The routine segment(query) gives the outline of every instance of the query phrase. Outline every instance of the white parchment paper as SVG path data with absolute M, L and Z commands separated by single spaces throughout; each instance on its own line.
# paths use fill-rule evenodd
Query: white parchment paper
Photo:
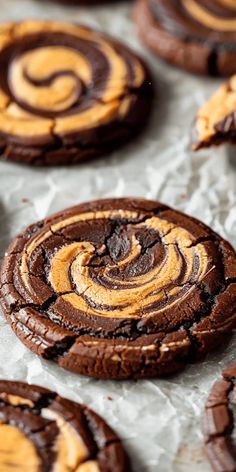
M 236 246 L 236 152 L 231 151 L 231 158 L 226 148 L 207 150 L 195 155 L 188 149 L 191 124 L 198 107 L 211 92 L 219 85 L 219 81 L 196 77 L 172 68 L 150 55 L 138 42 L 130 16 L 130 1 L 98 7 L 71 7 L 42 0 L 0 0 L 0 21 L 24 19 L 28 17 L 79 21 L 106 31 L 123 40 L 144 56 L 153 70 L 157 91 L 154 115 L 146 133 L 131 144 L 103 159 L 74 167 L 64 168 L 37 169 L 0 161 L 0 248 L 2 257 L 10 240 L 27 225 L 51 213 L 83 201 L 96 198 L 127 196 L 139 196 L 158 199 L 203 220 Z M 186 472 L 209 472 L 209 467 L 203 453 L 201 427 L 201 419 L 205 400 L 210 388 L 222 369 L 235 358 L 236 336 L 221 351 L 211 355 L 202 363 L 187 367 L 185 371 L 167 380 L 124 382 L 98 381 L 69 373 L 48 362 L 41 360 L 25 348 L 11 331 L 4 320 L 0 318 L 1 339 L 0 344 L 0 378 L 17 379 L 55 389 L 62 395 L 86 403 L 105 418 L 123 439 L 132 460 L 134 472 Z

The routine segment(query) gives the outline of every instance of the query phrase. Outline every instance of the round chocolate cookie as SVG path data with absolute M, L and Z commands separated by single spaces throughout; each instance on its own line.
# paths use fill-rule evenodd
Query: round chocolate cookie
M 185 363 L 197 359 L 220 343 L 236 324 L 236 254 L 230 245 L 202 223 L 159 203 L 140 199 L 112 199 L 86 203 L 64 211 L 31 226 L 16 238 L 7 250 L 1 272 L 1 304 L 7 320 L 18 337 L 33 351 L 44 358 L 53 360 L 66 369 L 94 377 L 117 379 L 151 377 L 174 372 L 183 367 Z
M 119 145 L 133 137 L 144 126 L 151 105 L 152 87 L 149 75 L 142 61 L 125 46 L 100 33 L 80 25 L 42 21 L 26 21 L 0 25 L 0 150 L 8 158 L 27 163 L 40 165 L 69 164 L 113 150 Z
M 119 439 L 115 434 L 98 415 L 85 406 L 68 400 L 59 396 L 55 393 L 38 386 L 34 386 L 19 382 L 0 381 L 0 470 L 6 472 L 16 471 L 21 472 L 108 472 L 129 472 L 131 469 L 128 458 Z
M 206 74 L 215 76 L 222 75 L 230 75 L 236 72 L 236 0 L 138 0 L 135 9 L 134 16 L 137 23 L 140 36 L 144 43 L 163 59 L 177 66 L 196 73 Z
M 204 425 L 205 445 L 206 452 L 212 466 L 212 469 L 217 472 L 234 472 L 236 469 L 236 446 L 235 442 L 236 426 L 236 364 L 233 364 L 222 372 L 222 380 L 215 383 L 210 394 L 205 407 Z

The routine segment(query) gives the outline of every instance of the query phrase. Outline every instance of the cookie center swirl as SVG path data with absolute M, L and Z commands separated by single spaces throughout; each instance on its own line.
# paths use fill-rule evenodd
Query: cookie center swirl
M 219 16 L 214 13 L 203 4 L 197 0 L 182 0 L 183 7 L 185 8 L 190 16 L 201 24 L 211 29 L 224 32 L 236 31 L 236 18 L 232 18 L 232 15 L 228 17 Z M 226 9 L 224 10 L 230 9 L 236 11 L 236 7 L 235 2 L 233 4 L 233 0 L 218 0 L 216 3 Z
M 179 302 L 189 295 L 196 283 L 201 281 L 208 269 L 208 259 L 206 250 L 202 244 L 194 244 L 193 238 L 187 230 L 156 216 L 147 218 L 142 222 L 136 222 L 141 216 L 134 212 L 120 210 L 119 213 L 111 211 L 85 213 L 66 219 L 55 224 L 48 230 L 36 237 L 28 246 L 22 259 L 21 268 L 22 278 L 28 290 L 31 290 L 29 270 L 29 261 L 38 247 L 46 241 L 51 235 L 71 226 L 86 222 L 91 229 L 94 221 L 101 225 L 105 221 L 115 224 L 114 232 L 107 242 L 105 237 L 103 244 L 97 245 L 89 240 L 68 243 L 55 250 L 51 258 L 47 276 L 49 284 L 58 295 L 75 309 L 87 315 L 114 318 L 138 318 L 162 311 Z M 142 240 L 144 237 L 153 239 L 149 247 L 144 247 Z
M 87 84 L 91 81 L 92 73 L 90 64 L 79 52 L 69 48 L 58 46 L 52 46 L 48 47 L 41 47 L 25 53 L 15 58 L 9 68 L 9 83 L 11 92 L 18 102 L 29 105 L 34 109 L 53 112 L 61 112 L 69 109 L 78 102 L 83 90 L 83 84 Z

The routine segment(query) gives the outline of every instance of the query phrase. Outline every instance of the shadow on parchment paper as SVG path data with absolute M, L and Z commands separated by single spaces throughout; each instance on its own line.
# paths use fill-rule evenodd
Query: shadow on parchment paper
M 230 167 L 232 167 L 235 172 L 236 168 L 236 145 L 227 146 L 226 151 L 228 158 L 228 162 L 229 160 Z
M 146 131 L 146 135 L 148 134 L 152 135 L 157 138 L 161 132 L 162 128 L 166 128 L 167 120 L 168 116 L 167 115 L 167 107 L 168 103 L 171 99 L 172 88 L 166 81 L 165 76 L 161 77 L 158 73 L 153 71 L 152 74 L 154 91 L 154 95 L 152 111 L 150 116 L 149 125 Z M 149 67 L 151 70 L 151 65 L 149 60 Z M 144 55 L 141 56 L 144 57 Z
M 1 264 L 4 255 L 9 244 L 10 240 L 10 230 L 12 225 L 11 222 L 11 216 L 8 212 L 1 200 L 0 202 L 0 262 Z
M 147 120 L 147 122 L 141 131 L 123 146 L 116 159 L 120 163 L 130 160 L 135 157 L 136 152 L 142 150 L 144 151 L 149 140 L 158 143 L 159 137 L 163 136 L 161 131 L 165 130 L 168 120 L 168 109 L 167 96 L 169 102 L 171 95 L 171 87 L 166 83 L 164 75 L 161 78 L 155 71 L 152 72 L 154 95 L 150 115 Z M 151 67 L 150 60 L 147 64 L 150 71 Z M 144 58 L 144 54 L 142 54 L 140 58 Z M 119 150 L 113 149 L 117 152 Z
M 133 471 L 142 472 L 147 472 L 149 471 L 149 467 L 143 461 L 142 453 L 140 452 L 139 451 L 137 447 L 133 447 L 129 442 L 129 439 L 125 440 L 127 441 L 122 441 L 122 442 L 127 453 L 130 459 L 131 466 Z
M 28 210 L 32 205 L 30 200 L 22 198 L 20 201 L 20 205 L 13 209 L 12 208 L 8 208 L 7 204 L 0 201 L 0 266 L 4 255 L 7 249 L 11 242 L 22 229 L 22 224 L 19 225 L 20 218 L 23 222 L 23 227 L 27 225 L 27 217 L 24 225 L 25 212 L 27 214 Z

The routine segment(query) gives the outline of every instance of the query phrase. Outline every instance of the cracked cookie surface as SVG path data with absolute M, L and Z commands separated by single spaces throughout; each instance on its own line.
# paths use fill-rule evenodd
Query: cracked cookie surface
M 19 23 L 0 24 L 0 149 L 6 158 L 37 165 L 70 164 L 114 150 L 119 145 L 128 140 L 144 126 L 151 105 L 152 87 L 149 75 L 143 62 L 126 47 L 107 36 L 80 25 L 45 21 L 26 21 Z
M 206 453 L 214 471 L 221 472 L 232 472 L 236 470 L 236 456 L 235 435 L 236 415 L 235 417 L 236 399 L 236 364 L 232 364 L 222 372 L 222 379 L 215 383 L 208 398 L 205 408 L 204 424 L 205 446 Z
M 222 85 L 218 91 L 212 95 L 206 103 L 199 109 L 196 119 L 193 140 L 193 149 L 196 150 L 214 145 L 225 144 L 227 143 L 236 144 L 236 74 L 229 81 Z
M 230 75 L 236 72 L 236 5 L 234 0 L 138 0 L 134 13 L 134 17 L 137 24 L 139 34 L 144 43 L 155 53 L 163 59 L 181 68 L 197 73 L 216 76 L 221 75 Z
M 115 379 L 151 377 L 172 373 L 182 368 L 187 362 L 197 359 L 222 342 L 236 324 L 236 255 L 232 247 L 209 228 L 200 222 L 159 203 L 141 199 L 109 199 L 85 203 L 61 212 L 29 227 L 13 241 L 6 253 L 1 270 L 1 304 L 7 320 L 18 337 L 36 354 L 55 361 L 64 368 L 90 376 Z
M 30 385 L 20 382 L 13 382 L 0 380 L 0 439 L 1 443 L 0 454 L 0 469 L 9 472 L 17 469 L 20 472 L 131 472 L 131 467 L 127 456 L 118 437 L 107 425 L 104 420 L 84 405 L 76 403 L 61 397 L 55 393 L 38 386 Z

